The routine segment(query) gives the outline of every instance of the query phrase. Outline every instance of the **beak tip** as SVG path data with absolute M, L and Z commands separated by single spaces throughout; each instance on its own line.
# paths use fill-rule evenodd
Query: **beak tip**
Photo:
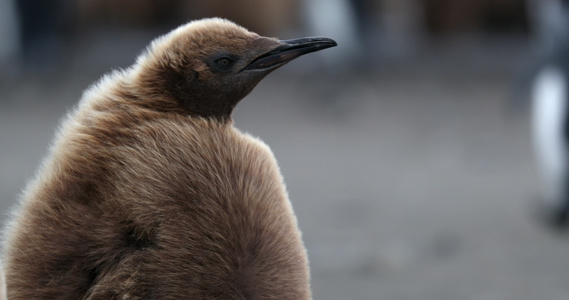
M 337 42 L 334 40 L 330 38 L 324 37 L 310 37 L 306 38 L 303 38 L 290 40 L 286 40 L 282 41 L 284 43 L 290 45 L 302 45 L 300 44 L 309 45 L 319 45 L 323 47 L 332 47 L 337 46 Z
M 330 47 L 334 47 L 339 45 L 338 44 L 335 40 L 331 39 L 329 39 Z
M 330 38 L 317 36 L 318 37 L 311 37 L 288 40 L 282 40 L 283 48 L 289 48 L 304 49 L 303 54 L 314 52 L 318 51 L 337 46 L 338 45 L 336 41 Z
M 332 47 L 336 47 L 338 45 L 336 41 L 331 39 L 326 38 L 326 40 L 323 40 L 321 45 L 321 49 L 331 48 Z

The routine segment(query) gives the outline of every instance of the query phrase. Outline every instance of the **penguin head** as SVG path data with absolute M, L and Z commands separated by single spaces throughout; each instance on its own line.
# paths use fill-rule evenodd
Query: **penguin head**
M 135 67 L 138 87 L 144 95 L 144 99 L 153 99 L 147 105 L 159 110 L 174 111 L 191 115 L 221 119 L 229 119 L 236 104 L 243 98 L 269 73 L 301 55 L 335 46 L 336 42 L 327 38 L 316 37 L 282 41 L 274 38 L 260 36 L 224 19 L 215 18 L 190 22 L 153 41 L 146 53 L 140 56 Z

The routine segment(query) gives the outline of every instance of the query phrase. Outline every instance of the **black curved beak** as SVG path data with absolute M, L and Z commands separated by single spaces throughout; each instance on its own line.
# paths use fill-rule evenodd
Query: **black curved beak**
M 277 68 L 302 55 L 332 47 L 337 46 L 337 43 L 332 39 L 321 37 L 310 37 L 308 38 L 301 38 L 297 39 L 280 41 L 281 45 L 270 51 L 261 55 L 253 60 L 250 64 L 242 70 L 264 70 Z

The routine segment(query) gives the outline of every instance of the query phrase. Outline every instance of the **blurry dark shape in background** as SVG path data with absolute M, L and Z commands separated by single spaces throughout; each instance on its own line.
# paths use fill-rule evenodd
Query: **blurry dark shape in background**
M 430 33 L 437 34 L 444 34 L 473 31 L 479 31 L 490 33 L 514 31 L 528 31 L 527 12 L 526 2 L 517 0 L 463 0 L 459 1 L 449 0 L 423 0 L 426 27 Z
M 193 19 L 216 16 L 230 19 L 261 35 L 270 33 L 274 34 L 296 23 L 295 17 L 298 4 L 298 0 L 279 0 L 269 1 L 247 0 L 238 0 L 229 2 L 218 0 L 205 1 L 191 0 L 122 0 L 118 1 L 110 0 L 84 0 L 78 2 L 79 26 L 109 26 L 107 25 L 138 27 L 159 27 L 170 28 L 181 24 Z
M 534 11 L 533 19 L 537 27 L 534 64 L 529 75 L 530 79 L 528 85 L 532 108 L 532 128 L 541 188 L 539 196 L 538 216 L 549 225 L 559 228 L 567 229 L 569 225 L 569 0 L 556 0 L 554 1 L 531 1 Z
M 64 36 L 72 25 L 70 21 L 73 13 L 69 6 L 60 0 L 15 0 L 16 10 L 18 14 L 20 39 L 20 52 L 23 68 L 31 72 L 55 71 L 62 62 L 61 61 L 65 56 L 66 47 L 64 47 L 66 40 Z

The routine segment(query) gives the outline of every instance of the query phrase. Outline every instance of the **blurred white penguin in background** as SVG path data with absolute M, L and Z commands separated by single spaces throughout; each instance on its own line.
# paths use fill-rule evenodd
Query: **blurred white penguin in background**
M 548 223 L 557 227 L 566 227 L 569 223 L 569 60 L 569 0 L 532 1 L 528 3 L 536 9 L 529 9 L 535 13 L 534 18 L 538 29 L 539 45 L 543 57 L 543 61 L 531 85 L 532 117 L 532 128 L 541 184 L 541 197 L 540 216 Z

